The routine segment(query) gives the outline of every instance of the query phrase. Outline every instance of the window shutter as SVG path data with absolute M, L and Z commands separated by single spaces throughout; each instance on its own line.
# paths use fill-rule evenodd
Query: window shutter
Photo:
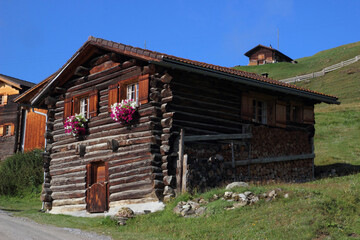
M 143 104 L 148 103 L 149 87 L 149 76 L 147 75 L 143 75 L 139 80 L 139 103 Z
M 3 136 L 4 132 L 4 125 L 0 125 L 0 136 Z
M 90 103 L 89 110 L 89 115 L 90 117 L 94 117 L 97 116 L 98 106 L 98 92 L 96 89 L 94 92 L 90 94 L 89 99 L 89 105 Z
M 73 100 L 73 108 L 72 115 L 79 114 L 80 112 L 80 98 L 78 97 L 74 97 Z
M 127 98 L 126 93 L 126 85 L 124 84 L 119 84 L 119 97 L 118 99 L 120 103 L 121 101 L 126 99 Z
M 303 116 L 303 120 L 305 124 L 314 124 L 315 121 L 314 116 L 314 107 L 312 106 L 304 106 Z
M 252 100 L 247 94 L 243 94 L 242 97 L 241 109 L 241 113 L 242 119 L 251 121 L 252 117 Z
M 286 127 L 286 103 L 284 102 L 279 102 L 279 100 L 276 104 L 276 126 L 281 127 Z
M 6 105 L 8 100 L 8 96 L 6 95 L 4 95 L 3 98 L 3 105 Z
M 108 111 L 111 112 L 111 107 L 114 103 L 118 102 L 118 84 L 113 84 L 115 85 L 110 85 L 108 89 Z
M 64 113 L 63 111 L 64 120 L 66 120 L 66 118 L 72 115 L 72 109 L 73 105 L 72 102 L 72 98 L 67 98 L 69 99 L 65 99 L 64 102 Z
M 10 125 L 11 129 L 10 134 L 11 136 L 14 135 L 15 126 L 12 122 Z

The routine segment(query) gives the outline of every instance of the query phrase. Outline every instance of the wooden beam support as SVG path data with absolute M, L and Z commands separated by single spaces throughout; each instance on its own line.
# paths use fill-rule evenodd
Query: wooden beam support
M 209 135 L 201 135 L 189 136 L 185 136 L 184 139 L 185 142 L 200 141 L 219 140 L 228 140 L 241 139 L 245 139 L 252 138 L 252 134 L 251 133 L 248 133 L 244 134 L 227 134 Z
M 74 75 L 82 77 L 85 76 L 89 75 L 90 71 L 90 69 L 82 66 L 78 66 L 75 71 L 74 74 Z
M 271 157 L 267 158 L 249 159 L 245 160 L 235 161 L 235 165 L 237 166 L 241 166 L 253 164 L 260 164 L 278 162 L 291 161 L 298 160 L 311 159 L 315 158 L 315 154 L 311 153 L 312 154 L 293 155 L 287 156 Z M 227 165 L 231 165 L 233 163 L 229 162 L 224 163 Z

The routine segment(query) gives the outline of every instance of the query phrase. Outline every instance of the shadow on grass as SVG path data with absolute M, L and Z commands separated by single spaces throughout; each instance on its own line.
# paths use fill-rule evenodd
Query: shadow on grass
M 23 212 L 23 210 L 11 209 L 0 208 L 0 211 L 11 212 Z
M 318 166 L 315 166 L 315 178 L 318 179 L 330 177 L 339 176 L 343 176 L 355 174 L 360 173 L 360 165 L 355 165 L 343 163 L 336 163 L 334 164 Z

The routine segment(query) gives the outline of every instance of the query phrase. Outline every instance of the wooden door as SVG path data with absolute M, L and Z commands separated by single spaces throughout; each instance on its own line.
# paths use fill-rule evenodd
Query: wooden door
M 108 178 L 107 163 L 103 162 L 96 162 L 88 164 L 87 169 L 87 208 L 88 212 L 92 213 L 96 213 L 103 212 L 108 210 Z

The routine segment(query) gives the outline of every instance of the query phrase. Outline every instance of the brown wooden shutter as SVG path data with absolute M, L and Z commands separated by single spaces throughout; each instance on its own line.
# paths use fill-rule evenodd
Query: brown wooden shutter
M 80 112 L 80 98 L 78 97 L 74 97 L 73 100 L 73 108 L 72 115 L 79 114 Z
M 73 105 L 72 98 L 68 98 L 64 100 L 64 113 L 63 111 L 64 120 L 66 120 L 66 118 L 72 115 L 72 109 Z
M 15 127 L 16 126 L 12 123 L 10 124 L 9 124 L 11 128 L 10 134 L 11 136 L 14 135 Z
M 286 104 L 287 103 L 278 101 L 276 104 L 276 126 L 281 127 L 286 127 Z
M 314 106 L 304 106 L 303 113 L 303 122 L 306 124 L 314 124 L 315 121 L 314 116 Z
M 0 125 L 0 136 L 3 136 L 4 134 L 4 125 Z
M 115 85 L 110 85 L 108 89 L 108 111 L 111 112 L 111 107 L 114 103 L 118 102 L 118 84 L 113 84 Z
M 119 84 L 119 97 L 118 99 L 120 103 L 121 101 L 126 99 L 127 98 L 126 93 L 126 85 L 124 84 Z
M 89 114 L 90 118 L 93 117 L 97 116 L 98 106 L 98 91 L 96 90 L 92 92 L 89 97 L 89 105 L 90 103 L 89 110 Z
M 149 89 L 149 76 L 147 75 L 143 75 L 139 80 L 139 103 L 143 104 L 148 103 Z
M 252 117 L 252 98 L 250 98 L 247 94 L 243 94 L 242 96 L 241 111 L 241 115 L 242 119 L 251 121 Z
M 3 97 L 3 105 L 6 105 L 8 101 L 8 97 L 9 96 L 5 95 Z

